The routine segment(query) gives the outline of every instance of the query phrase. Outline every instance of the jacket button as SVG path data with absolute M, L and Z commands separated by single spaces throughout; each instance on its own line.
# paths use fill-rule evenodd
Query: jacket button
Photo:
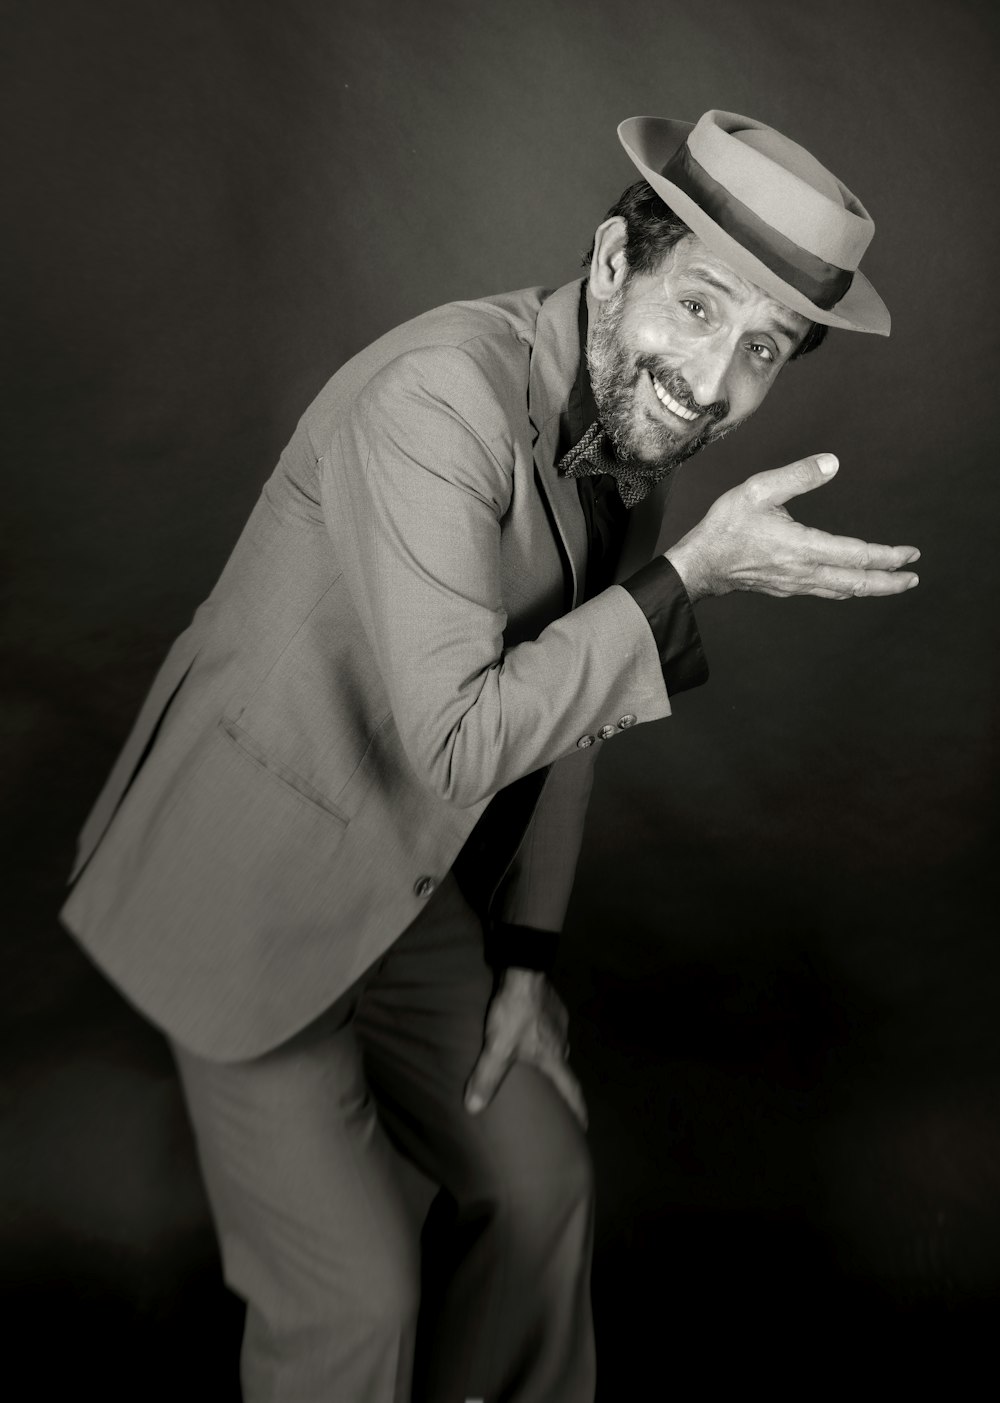
M 634 714 L 630 713 L 624 715 L 619 719 L 618 724 L 619 728 L 624 730 L 636 724 L 637 718 Z
M 614 726 L 606 725 L 597 733 L 602 740 L 606 740 L 612 737 L 616 734 L 616 730 Z
M 417 880 L 414 886 L 414 894 L 419 898 L 423 898 L 427 897 L 435 890 L 437 883 L 433 877 L 429 876 L 423 876 Z
M 589 747 L 594 744 L 595 737 L 589 734 L 585 734 L 577 740 L 577 748 L 584 749 Z

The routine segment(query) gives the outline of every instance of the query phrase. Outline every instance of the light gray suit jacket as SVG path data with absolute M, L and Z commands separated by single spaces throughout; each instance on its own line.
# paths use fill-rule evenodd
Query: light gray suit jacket
M 447 872 L 492 794 L 522 775 L 551 765 L 534 818 L 497 898 L 504 920 L 559 930 L 571 889 L 595 755 L 605 742 L 579 744 L 627 716 L 644 723 L 670 713 L 657 650 L 641 608 L 617 583 L 580 607 L 587 539 L 575 481 L 553 471 L 560 423 L 578 367 L 577 282 L 550 294 L 538 289 L 438 308 L 390 332 L 342 367 L 302 417 L 210 597 L 172 648 L 82 835 L 64 920 L 102 968 L 146 1014 L 192 1051 L 224 1061 L 254 1056 L 281 1042 L 316 1016 L 378 957 L 418 913 L 430 889 Z M 633 510 L 618 579 L 652 558 L 662 517 L 663 491 Z

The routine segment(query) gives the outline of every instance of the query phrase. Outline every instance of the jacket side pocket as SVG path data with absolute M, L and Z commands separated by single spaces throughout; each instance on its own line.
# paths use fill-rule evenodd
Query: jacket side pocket
M 224 716 L 218 723 L 220 731 L 241 754 L 260 771 L 296 794 L 302 801 L 319 809 L 346 827 L 349 821 L 348 816 L 298 774 L 266 752 L 263 747 L 235 721 Z

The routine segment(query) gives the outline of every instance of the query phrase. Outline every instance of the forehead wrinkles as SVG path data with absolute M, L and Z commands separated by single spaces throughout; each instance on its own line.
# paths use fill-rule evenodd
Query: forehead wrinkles
M 680 241 L 671 251 L 661 271 L 676 276 L 693 278 L 725 296 L 742 309 L 752 302 L 754 317 L 765 320 L 794 340 L 804 333 L 808 325 L 807 319 L 770 296 L 756 285 L 711 255 L 699 239 L 692 234 Z

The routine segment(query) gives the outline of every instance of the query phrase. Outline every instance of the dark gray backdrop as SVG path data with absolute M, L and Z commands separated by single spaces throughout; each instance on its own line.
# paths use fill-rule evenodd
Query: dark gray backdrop
M 937 1351 L 964 1368 L 1000 1281 L 996 902 L 992 861 L 997 485 L 992 438 L 996 332 L 996 28 L 990 4 L 775 0 L 428 0 L 326 0 L 38 0 L 6 7 L 16 151 L 6 175 L 5 279 L 13 329 L 7 361 L 5 810 L 8 816 L 3 995 L 13 1105 L 2 1229 L 9 1309 L 45 1380 L 101 1381 L 106 1397 L 175 1397 L 178 1386 L 230 1389 L 239 1315 L 223 1297 L 186 1128 L 164 1046 L 99 979 L 55 924 L 73 838 L 163 652 L 209 588 L 300 410 L 341 361 L 395 322 L 446 299 L 571 279 L 596 222 L 633 174 L 613 130 L 627 114 L 694 117 L 714 105 L 768 120 L 813 150 L 862 196 L 879 226 L 866 269 L 894 312 L 892 340 L 834 333 L 819 354 L 789 368 L 765 409 L 742 433 L 685 469 L 667 535 L 679 536 L 719 492 L 753 472 L 828 448 L 842 458 L 835 483 L 799 503 L 799 516 L 832 529 L 922 547 L 921 587 L 903 599 L 845 604 L 736 597 L 698 608 L 713 679 L 604 757 L 563 952 L 562 985 L 575 1013 L 574 1053 L 589 1093 L 602 1200 L 595 1286 L 605 1399 L 658 1393 L 679 1376 L 729 1384 L 754 1376 L 798 1398 L 871 1357 L 924 1374 Z

